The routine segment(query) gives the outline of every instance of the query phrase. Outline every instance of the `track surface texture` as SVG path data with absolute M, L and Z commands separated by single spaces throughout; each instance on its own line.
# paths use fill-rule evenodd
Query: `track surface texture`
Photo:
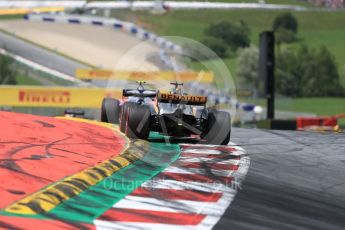
M 345 184 L 344 180 L 345 170 L 345 134 L 330 134 L 299 132 L 252 130 L 248 129 L 233 129 L 232 141 L 244 148 L 251 158 L 249 170 L 240 190 L 221 220 L 215 227 L 215 229 L 237 229 L 344 229 L 345 223 Z

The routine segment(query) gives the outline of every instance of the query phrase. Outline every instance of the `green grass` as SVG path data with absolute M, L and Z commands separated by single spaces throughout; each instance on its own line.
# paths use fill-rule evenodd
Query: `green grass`
M 326 115 L 345 114 L 345 98 L 295 98 L 293 99 L 277 99 L 275 105 L 278 110 L 313 113 L 319 115 Z M 247 100 L 248 102 L 257 104 L 262 106 L 266 106 L 266 101 L 262 99 L 257 100 Z
M 18 86 L 19 85 L 32 85 L 36 86 L 43 85 L 40 82 L 33 79 L 29 77 L 21 75 L 18 75 L 16 78 Z
M 201 42 L 203 38 L 203 31 L 209 24 L 220 21 L 225 20 L 233 22 L 245 21 L 251 29 L 250 40 L 256 45 L 258 45 L 259 39 L 259 35 L 262 31 L 271 30 L 271 26 L 274 19 L 277 15 L 282 13 L 282 11 L 248 10 L 175 10 L 162 15 L 155 15 L 142 11 L 136 11 L 134 15 L 131 11 L 114 11 L 113 16 L 138 23 L 138 24 L 163 36 L 180 36 L 190 38 Z M 317 49 L 324 44 L 335 57 L 337 61 L 339 71 L 345 83 L 345 11 L 309 11 L 307 12 L 292 12 L 296 17 L 299 23 L 299 28 L 298 35 L 299 41 L 291 45 L 287 45 L 290 49 L 296 49 L 299 45 L 304 44 Z M 235 53 L 230 57 L 223 60 L 235 77 L 236 70 Z M 289 0 L 283 1 L 279 3 L 287 3 Z M 193 66 L 198 68 L 198 65 Z
M 18 19 L 22 19 L 23 17 L 23 15 L 0 15 L 0 20 L 5 20 Z

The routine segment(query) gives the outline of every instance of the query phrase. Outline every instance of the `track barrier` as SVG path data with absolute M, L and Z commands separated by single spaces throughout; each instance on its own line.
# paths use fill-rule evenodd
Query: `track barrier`
M 101 88 L 80 88 L 58 87 L 39 87 L 31 86 L 33 87 L 13 86 L 0 86 L 1 95 L 0 100 L 0 106 L 7 106 L 30 107 L 47 107 L 70 108 L 100 108 L 102 100 L 105 96 L 110 96 L 116 98 L 120 98 L 122 95 L 122 90 L 118 89 L 113 89 L 113 90 Z
M 129 80 L 136 81 L 140 80 L 149 81 L 154 79 L 154 81 L 160 80 L 171 81 L 178 81 L 182 80 L 184 82 L 191 82 L 196 81 L 206 83 L 212 83 L 214 79 L 214 74 L 211 72 L 199 71 L 201 72 L 187 71 L 178 72 L 170 71 L 152 71 L 148 72 L 134 71 L 118 71 L 95 69 L 85 69 L 77 68 L 75 74 L 78 79 L 102 79 L 109 80 L 107 79 L 118 80 Z

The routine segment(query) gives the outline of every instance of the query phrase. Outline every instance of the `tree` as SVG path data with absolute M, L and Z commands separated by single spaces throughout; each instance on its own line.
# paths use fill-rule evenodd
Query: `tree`
M 249 36 L 250 32 L 248 27 L 245 22 L 241 21 L 239 25 L 235 24 L 226 21 L 222 21 L 214 24 L 212 24 L 205 29 L 204 34 L 207 36 L 209 36 L 221 39 L 233 50 L 237 50 L 237 48 L 242 47 L 247 47 L 250 45 L 250 41 Z
M 12 85 L 17 84 L 16 77 L 16 71 L 12 68 L 14 63 L 13 59 L 9 57 L 4 55 L 0 55 L 0 84 L 10 84 Z
M 295 33 L 290 30 L 288 30 L 284 28 L 278 28 L 275 32 L 275 38 L 276 42 L 278 45 L 282 43 L 292 43 L 297 41 L 297 38 Z
M 341 80 L 336 63 L 335 58 L 329 51 L 326 46 L 322 46 L 318 52 L 317 57 L 316 64 L 318 68 L 317 74 L 317 81 L 315 81 L 315 86 L 319 89 L 317 93 L 321 96 L 339 96 L 344 95 L 344 89 L 341 84 Z
M 301 77 L 299 74 L 297 66 L 296 66 L 298 61 L 296 55 L 288 50 L 284 50 L 277 53 L 276 62 L 276 68 L 275 79 L 276 89 L 278 93 L 288 96 L 297 97 L 301 96 L 301 90 L 300 92 L 301 84 Z
M 203 39 L 203 44 L 208 47 L 214 52 L 221 58 L 227 57 L 228 55 L 228 50 L 227 46 L 223 40 L 218 38 L 212 37 L 207 37 Z
M 290 13 L 288 12 L 289 13 L 284 13 L 277 16 L 274 21 L 272 26 L 274 31 L 276 31 L 279 29 L 283 29 L 291 31 L 297 34 L 298 30 L 298 22 L 296 18 Z
M 297 52 L 283 51 L 277 55 L 276 76 L 276 87 L 278 92 L 287 96 L 300 97 L 315 97 L 336 96 L 340 96 L 344 95 L 344 88 L 342 87 L 335 59 L 326 47 L 321 47 L 318 52 L 306 46 L 302 45 L 297 51 Z
M 249 46 L 251 47 L 244 48 L 240 50 L 239 49 L 237 60 L 236 58 L 237 70 L 237 77 L 242 88 L 250 89 L 254 91 L 254 94 L 257 94 L 257 91 L 261 88 L 260 85 L 260 81 L 258 73 L 259 52 L 257 47 L 253 45 Z

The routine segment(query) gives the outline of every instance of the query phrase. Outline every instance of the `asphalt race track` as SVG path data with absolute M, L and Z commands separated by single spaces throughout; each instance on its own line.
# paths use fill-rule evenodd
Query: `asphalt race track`
M 71 59 L 58 54 L 53 52 L 46 49 L 30 43 L 14 37 L 0 31 L 0 47 L 5 48 L 9 52 L 16 55 L 20 56 L 36 63 L 70 76 L 75 76 L 75 70 L 78 68 L 90 68 L 90 67 L 77 61 Z M 105 86 L 107 82 L 96 80 L 92 81 L 92 83 L 97 86 L 101 87 Z
M 214 229 L 344 229 L 345 223 L 345 184 L 344 180 L 345 170 L 345 134 L 330 134 L 299 132 L 275 131 L 268 131 L 249 129 L 234 129 L 232 141 L 244 148 L 251 158 L 250 166 L 246 178 L 232 203 Z
M 0 47 L 5 48 L 9 52 L 23 57 L 37 63 L 65 74 L 72 76 L 74 76 L 76 68 L 87 68 L 87 66 L 62 56 L 49 51 L 45 49 L 16 38 L 12 36 L 6 34 L 0 31 Z

